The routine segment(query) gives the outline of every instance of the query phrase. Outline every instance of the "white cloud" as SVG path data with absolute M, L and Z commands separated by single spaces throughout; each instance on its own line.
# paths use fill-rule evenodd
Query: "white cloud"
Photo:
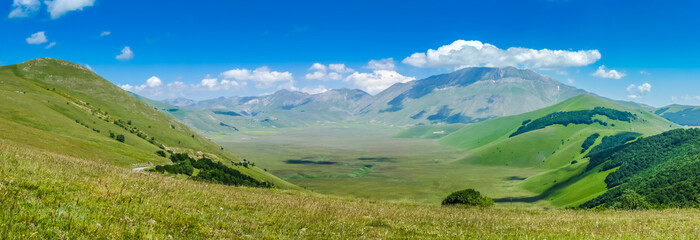
M 112 34 L 111 33 L 110 31 L 102 31 L 104 32 L 100 33 L 100 37 L 108 36 Z
M 168 83 L 166 86 L 169 90 L 174 91 L 181 91 L 186 89 L 187 87 L 187 85 L 183 82 L 179 81 L 175 81 L 175 82 Z
M 199 86 L 203 87 L 207 90 L 212 91 L 217 91 L 235 89 L 246 86 L 246 82 L 240 82 L 233 80 L 229 80 L 223 79 L 220 81 L 216 78 L 211 78 L 211 76 L 207 76 L 206 78 L 202 79 L 199 85 Z
M 601 65 L 592 75 L 593 76 L 601 78 L 620 79 L 626 76 L 626 74 L 618 71 L 616 70 L 606 70 L 606 69 L 605 65 Z
M 308 70 L 313 72 L 305 74 L 305 78 L 309 80 L 323 80 L 321 81 L 330 80 L 339 80 L 343 78 L 343 74 L 348 73 L 354 71 L 354 70 L 345 66 L 345 64 L 330 64 L 327 66 L 320 63 L 314 63 Z
M 639 73 L 642 75 L 648 76 L 652 74 L 651 73 L 647 71 L 641 70 Z
M 575 51 L 543 49 L 539 50 L 517 47 L 512 47 L 504 50 L 490 44 L 477 41 L 458 40 L 450 44 L 442 46 L 436 50 L 430 49 L 426 52 L 417 52 L 406 58 L 402 62 L 409 65 L 417 67 L 441 67 L 458 68 L 478 66 L 498 67 L 513 66 L 542 69 L 562 67 L 584 66 L 589 65 L 597 61 L 602 57 L 598 50 L 585 50 Z
M 394 70 L 395 68 L 395 64 L 393 58 L 384 58 L 386 59 L 374 60 L 370 60 L 367 65 L 366 68 L 376 70 Z
M 121 50 L 121 54 L 116 56 L 116 58 L 117 60 L 126 61 L 133 59 L 134 55 L 134 54 L 128 45 Z
M 140 92 L 146 90 L 159 90 L 162 85 L 162 83 L 161 79 L 155 76 L 151 76 L 153 77 L 148 78 L 144 84 L 137 86 L 133 86 L 129 84 L 126 84 L 119 86 L 123 89 L 127 91 L 136 92 Z
M 56 19 L 67 13 L 67 12 L 79 10 L 82 11 L 84 7 L 89 7 L 94 5 L 95 0 L 55 0 L 51 1 L 44 1 L 48 7 L 48 11 L 53 19 Z
M 629 95 L 628 96 L 629 98 L 634 99 L 642 98 L 643 97 L 651 91 L 652 86 L 648 83 L 644 83 L 638 86 L 634 84 L 630 84 L 626 89 Z
M 326 88 L 322 85 L 320 85 L 316 87 L 315 88 L 305 87 L 300 90 L 303 92 L 305 92 L 311 94 L 317 94 L 322 93 L 330 90 Z
M 328 67 L 330 70 L 339 73 L 344 73 L 353 72 L 354 70 L 345 66 L 345 64 L 329 64 Z
M 222 78 L 227 80 L 250 81 L 254 83 L 256 87 L 261 88 L 271 88 L 275 86 L 275 84 L 287 82 L 293 82 L 293 77 L 292 73 L 288 72 L 271 71 L 267 66 L 263 66 L 252 71 L 245 69 L 233 69 L 225 72 L 221 74 Z
M 33 45 L 46 43 L 48 40 L 46 36 L 44 31 L 40 31 L 31 35 L 29 38 L 26 38 L 26 42 L 29 44 L 33 44 Z
M 309 69 L 309 70 L 316 71 L 326 71 L 327 69 L 328 68 L 324 65 L 320 63 L 314 63 Z
M 697 100 L 695 101 L 700 101 L 700 96 L 691 96 L 687 94 L 685 96 L 681 97 L 683 100 L 690 101 Z M 677 99 L 675 96 L 673 97 L 672 98 L 673 101 L 678 100 L 678 97 Z M 674 98 L 676 99 L 673 99 L 673 98 Z
M 576 83 L 575 82 L 575 80 L 571 78 L 567 78 L 567 82 L 570 84 Z
M 56 42 L 52 42 L 48 44 L 45 48 L 45 49 L 49 49 L 55 46 L 56 44 Z
M 353 84 L 359 88 L 371 94 L 375 94 L 387 88 L 396 83 L 402 83 L 410 81 L 415 80 L 415 77 L 410 77 L 404 76 L 400 74 L 395 71 L 385 70 L 374 70 L 373 73 L 362 73 L 356 72 L 346 77 L 344 81 L 349 82 Z
M 306 79 L 313 80 L 319 80 L 325 78 L 326 74 L 325 72 L 321 71 L 314 71 L 316 72 L 308 73 L 305 76 Z
M 127 91 L 133 92 L 134 90 L 134 86 L 133 86 L 129 84 L 123 84 L 125 85 L 120 85 L 121 88 Z
M 8 18 L 22 18 L 27 17 L 31 14 L 36 12 L 40 9 L 41 5 L 40 1 L 38 0 L 14 0 L 12 6 L 13 10 L 9 13 Z
M 152 88 L 160 87 L 162 84 L 162 83 L 161 79 L 155 76 L 150 77 L 152 78 L 147 79 L 146 84 L 147 87 Z

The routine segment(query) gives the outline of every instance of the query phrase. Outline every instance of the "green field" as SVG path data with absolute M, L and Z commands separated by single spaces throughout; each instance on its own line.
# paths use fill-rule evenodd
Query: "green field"
M 593 133 L 608 136 L 627 131 L 639 132 L 648 136 L 679 127 L 675 124 L 641 109 L 628 108 L 589 95 L 582 95 L 553 106 L 525 114 L 494 119 L 470 125 L 443 125 L 408 128 L 352 124 L 329 127 L 282 128 L 257 131 L 245 131 L 227 134 L 209 135 L 218 143 L 241 157 L 256 163 L 278 177 L 312 191 L 325 194 L 387 200 L 414 201 L 437 204 L 449 193 L 466 188 L 474 188 L 497 200 L 501 204 L 515 204 L 531 207 L 559 207 L 574 206 L 598 196 L 606 190 L 603 180 L 609 172 L 582 174 L 588 161 L 581 149 L 582 141 Z M 629 123 L 597 115 L 595 119 L 609 123 L 605 127 L 597 123 L 591 124 L 554 125 L 513 137 L 508 137 L 526 120 L 539 118 L 554 112 L 586 110 L 601 107 L 629 112 L 638 116 Z M 601 143 L 602 136 L 595 141 L 594 146 Z
M 460 165 L 456 168 L 453 162 L 463 156 L 464 150 L 441 146 L 431 139 L 410 139 L 393 137 L 402 129 L 366 126 L 362 127 L 352 126 L 352 128 L 336 127 L 327 127 L 292 129 L 277 129 L 274 133 L 264 134 L 243 134 L 216 136 L 215 141 L 229 150 L 267 170 L 275 175 L 292 183 L 318 193 L 374 199 L 414 201 L 437 204 L 451 192 L 469 187 L 475 188 L 490 196 L 498 198 L 531 196 L 530 192 L 514 187 L 524 179 L 544 171 L 540 169 L 500 166 L 472 165 Z
M 66 156 L 29 147 L 4 140 L 0 140 L 0 235 L 1 239 L 197 239 L 205 238 L 222 239 L 315 239 L 380 238 L 401 239 L 410 238 L 433 239 L 646 239 L 691 239 L 699 236 L 700 211 L 696 209 L 676 209 L 644 211 L 595 211 L 530 209 L 501 205 L 491 208 L 442 207 L 431 204 L 378 201 L 328 196 L 293 190 L 260 189 L 203 183 L 154 173 L 135 172 L 130 169 L 85 159 Z

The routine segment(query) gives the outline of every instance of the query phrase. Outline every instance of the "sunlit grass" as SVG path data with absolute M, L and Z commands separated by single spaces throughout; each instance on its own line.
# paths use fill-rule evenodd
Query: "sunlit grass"
M 23 147 L 7 141 L 0 141 L 0 239 L 135 239 L 250 238 L 287 239 L 428 238 L 506 238 L 529 239 L 577 238 L 581 239 L 606 238 L 650 238 L 667 239 L 692 238 L 699 235 L 700 211 L 694 209 L 654 211 L 582 211 L 510 208 L 506 206 L 487 209 L 477 208 L 444 207 L 422 204 L 364 200 L 323 196 L 305 192 L 237 187 L 210 184 L 156 174 L 141 172 L 89 160 L 64 156 Z

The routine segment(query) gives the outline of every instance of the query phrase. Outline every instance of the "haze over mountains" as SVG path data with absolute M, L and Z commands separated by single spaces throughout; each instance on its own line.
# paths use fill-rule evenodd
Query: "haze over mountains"
M 317 94 L 311 94 L 281 90 L 273 94 L 254 97 L 224 97 L 196 102 L 180 98 L 163 102 L 198 113 L 174 115 L 185 122 L 207 122 L 208 126 L 194 125 L 201 129 L 212 129 L 221 123 L 238 127 L 277 127 L 300 126 L 347 121 L 399 126 L 431 124 L 473 123 L 488 119 L 522 113 L 552 105 L 580 94 L 590 94 L 585 91 L 561 83 L 553 79 L 530 70 L 517 69 L 512 67 L 501 68 L 475 67 L 405 83 L 398 83 L 373 96 L 358 89 L 336 89 Z M 203 114 L 208 116 L 206 120 L 194 120 Z

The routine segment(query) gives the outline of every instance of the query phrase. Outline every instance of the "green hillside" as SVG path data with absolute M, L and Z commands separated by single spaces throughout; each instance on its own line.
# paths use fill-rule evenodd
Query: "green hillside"
M 655 110 L 655 113 L 667 119 L 680 125 L 689 126 L 700 126 L 700 106 L 691 106 L 674 104 L 664 107 Z
M 700 205 L 699 197 L 700 193 L 700 177 L 696 176 L 700 168 L 700 129 L 677 129 L 657 135 L 641 139 L 611 151 L 602 152 L 591 156 L 590 165 L 586 168 L 592 173 L 614 169 L 615 171 L 608 175 L 604 181 L 609 191 L 582 205 L 585 209 L 600 206 L 611 208 L 629 208 L 629 197 L 638 195 L 637 200 L 644 202 L 644 207 L 696 207 Z
M 590 152 L 624 143 L 619 141 L 629 134 L 640 134 L 644 136 L 654 135 L 680 126 L 651 113 L 637 108 L 629 108 L 589 95 L 581 95 L 550 107 L 519 115 L 499 118 L 469 125 L 439 140 L 439 144 L 466 149 L 467 155 L 454 164 L 475 164 L 509 166 L 527 168 L 550 169 L 547 172 L 528 178 L 520 183 L 520 187 L 539 195 L 522 201 L 548 200 L 556 206 L 564 206 L 577 202 L 590 199 L 605 191 L 605 185 L 602 181 L 605 176 L 598 173 L 582 174 L 588 165 L 586 155 Z M 585 143 L 588 138 L 596 134 L 600 136 Z
M 160 150 L 184 153 L 188 153 L 194 156 L 204 156 L 229 164 L 240 161 L 237 157 L 175 120 L 170 118 L 80 65 L 60 60 L 44 58 L 27 61 L 21 64 L 0 67 L 0 113 L 0 138 L 9 141 L 71 156 L 83 158 L 129 168 L 168 164 L 169 160 L 156 154 Z M 284 188 L 293 186 L 259 169 L 231 166 L 239 171 L 262 181 L 267 181 Z

